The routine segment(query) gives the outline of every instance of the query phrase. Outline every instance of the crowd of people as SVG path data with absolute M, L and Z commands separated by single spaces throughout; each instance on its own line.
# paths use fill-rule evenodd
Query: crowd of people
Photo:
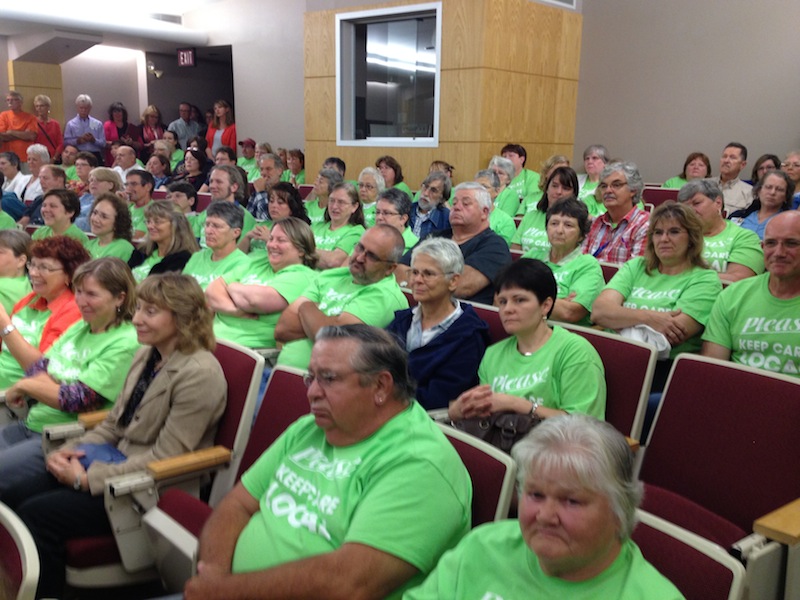
M 408 598 L 440 597 L 461 576 L 496 594 L 534 584 L 557 595 L 567 581 L 586 582 L 613 568 L 604 586 L 649 586 L 666 598 L 680 597 L 644 560 L 629 538 L 638 494 L 621 437 L 602 424 L 607 403 L 603 361 L 590 343 L 557 322 L 599 327 L 652 344 L 660 351 L 652 392 L 660 392 L 676 355 L 690 351 L 794 376 L 800 374 L 800 347 L 793 346 L 800 300 L 799 152 L 759 157 L 748 183 L 740 179 L 748 149 L 738 142 L 724 147 L 715 179 L 708 155 L 694 151 L 664 187 L 678 188 L 676 199 L 654 207 L 643 204 L 644 180 L 634 162 L 612 159 L 603 145 L 587 147 L 580 176 L 565 156 L 555 155 L 529 171 L 525 147 L 508 143 L 474 177 L 455 185 L 452 165 L 437 160 L 414 192 L 395 157 L 383 154 L 348 181 L 343 159 L 327 157 L 301 195 L 307 180 L 304 153 L 237 138 L 231 105 L 220 99 L 204 123 L 197 107 L 182 102 L 177 120 L 165 126 L 157 107 L 149 105 L 136 125 L 121 102 L 110 105 L 106 122 L 94 119 L 89 95 L 76 98 L 77 115 L 62 127 L 49 116 L 50 98 L 35 97 L 36 116 L 23 113 L 21 95 L 10 91 L 0 121 L 2 200 L 0 215 L 0 382 L 7 406 L 29 411 L 0 430 L 0 500 L 18 511 L 37 539 L 43 567 L 39 596 L 59 596 L 63 583 L 63 544 L 72 534 L 108 531 L 102 500 L 103 477 L 140 468 L 146 461 L 209 445 L 225 403 L 225 380 L 211 352 L 216 338 L 277 352 L 276 363 L 307 370 L 312 416 L 297 423 L 248 471 L 212 520 L 201 543 L 201 571 L 187 586 L 186 597 L 224 597 L 225 586 L 245 591 L 272 586 L 339 584 L 343 593 L 364 581 L 342 576 L 341 560 L 364 570 L 374 594 L 393 596 L 422 583 Z M 511 413 L 543 422 L 513 451 L 521 467 L 519 522 L 469 535 L 470 481 L 423 410 L 444 409 L 453 423 Z M 316 513 L 300 556 L 286 520 L 264 509 L 279 494 L 297 491 L 280 473 L 287 469 L 334 503 Z M 575 490 L 587 512 L 590 539 L 568 549 L 540 536 L 540 520 L 566 521 L 555 506 Z M 43 429 L 99 407 L 112 409 L 103 425 L 77 442 L 45 457 L 40 447 Z M 505 544 L 515 557 L 488 580 L 472 566 L 487 544 Z M 314 450 L 313 464 L 340 464 L 348 481 L 335 490 L 302 458 Z M 506 338 L 493 340 L 475 305 L 496 305 Z M 303 557 L 316 565 L 315 577 L 292 571 L 286 563 Z M 262 557 L 249 550 L 280 530 L 275 551 Z M 118 454 L 91 462 L 88 447 L 106 445 Z M 537 560 L 533 580 L 519 583 L 521 565 Z M 608 456 L 585 457 L 587 443 L 606 448 Z M 426 492 L 425 500 L 405 493 L 411 479 Z M 416 546 L 411 524 L 429 544 Z M 627 487 L 611 494 L 607 479 Z M 605 280 L 604 263 L 617 270 Z

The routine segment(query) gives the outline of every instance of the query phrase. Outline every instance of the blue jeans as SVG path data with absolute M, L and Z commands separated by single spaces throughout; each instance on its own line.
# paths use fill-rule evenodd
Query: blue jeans
M 41 445 L 41 434 L 32 431 L 26 427 L 23 421 L 18 421 L 5 425 L 0 431 L 0 500 L 14 509 L 23 500 L 42 489 L 46 489 L 46 480 L 50 477 L 45 468 L 45 463 Z

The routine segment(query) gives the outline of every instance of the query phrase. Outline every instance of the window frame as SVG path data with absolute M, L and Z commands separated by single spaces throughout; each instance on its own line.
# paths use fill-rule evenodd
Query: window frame
M 336 101 L 336 145 L 341 146 L 372 147 L 439 147 L 440 112 L 441 96 L 440 92 L 441 80 L 442 10 L 442 1 L 352 12 L 337 13 L 335 21 Z M 423 12 L 434 12 L 436 20 L 436 67 L 434 88 L 433 135 L 429 137 L 368 137 L 364 139 L 348 139 L 343 137 L 343 126 L 351 127 L 355 116 L 350 116 L 349 123 L 344 119 L 345 85 L 351 85 L 355 77 L 352 45 L 345 47 L 347 40 L 343 39 L 343 28 L 383 17 L 396 17 L 404 15 L 414 15 Z M 348 59 L 347 70 L 343 65 L 344 59 Z M 350 108 L 351 115 L 355 112 L 351 102 Z M 352 35 L 347 39 L 352 41 Z

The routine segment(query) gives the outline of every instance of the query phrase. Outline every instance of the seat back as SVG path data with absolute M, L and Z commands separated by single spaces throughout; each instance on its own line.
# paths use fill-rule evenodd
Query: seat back
M 797 442 L 797 425 L 800 421 L 800 379 L 771 373 L 727 362 L 694 355 L 680 355 L 673 364 L 647 443 L 640 476 L 642 480 L 679 494 L 720 516 L 746 531 L 750 531 L 754 520 L 800 496 L 800 446 Z
M 645 558 L 663 575 L 673 583 L 688 600 L 738 600 L 743 597 L 744 590 L 745 572 L 743 565 L 719 546 L 665 520 L 640 510 L 638 512 L 639 522 L 631 536 L 640 548 Z
M 153 200 L 163 200 L 167 199 L 168 193 L 166 190 L 153 190 L 151 196 Z
M 10 508 L 0 502 L 0 586 L 7 586 L 17 600 L 32 600 L 35 596 L 39 576 L 40 566 L 38 554 L 33 538 L 25 525 Z
M 499 314 L 499 310 L 497 307 L 475 302 L 466 302 L 471 304 L 480 318 L 489 326 L 490 343 L 494 344 L 510 336 L 503 327 Z
M 237 480 L 283 432 L 286 428 L 303 415 L 308 414 L 310 410 L 307 398 L 307 390 L 303 379 L 304 371 L 284 366 L 278 366 L 273 369 L 266 387 L 261 405 L 237 473 Z
M 207 209 L 211 202 L 211 197 L 210 193 L 197 193 L 197 199 L 195 205 L 195 212 L 199 213 Z
M 314 189 L 314 184 L 300 184 L 297 189 L 300 195 L 304 201 Z
M 644 187 L 643 192 L 643 202 L 654 205 L 654 208 L 668 201 L 676 201 L 679 190 L 678 188 Z
M 602 271 L 604 280 L 607 284 L 618 271 L 621 265 L 617 263 L 613 263 L 605 261 L 599 261 Z
M 514 493 L 516 472 L 516 464 L 509 455 L 473 436 L 442 423 L 437 424 L 456 450 L 470 475 L 473 489 L 472 516 L 472 526 L 474 527 L 483 523 L 507 518 L 511 501 Z
M 563 327 L 587 339 L 599 354 L 604 366 L 607 392 L 606 419 L 623 434 L 640 441 L 649 394 L 657 359 L 657 353 L 654 347 L 643 343 L 627 339 L 615 334 L 570 324 L 558 323 Z
M 214 354 L 221 366 L 228 386 L 226 408 L 219 423 L 215 443 L 224 446 L 232 451 L 231 463 L 228 468 L 220 471 L 216 474 L 212 487 L 210 501 L 211 506 L 215 506 L 233 485 L 248 440 L 265 361 L 263 357 L 250 349 L 226 340 L 217 340 Z

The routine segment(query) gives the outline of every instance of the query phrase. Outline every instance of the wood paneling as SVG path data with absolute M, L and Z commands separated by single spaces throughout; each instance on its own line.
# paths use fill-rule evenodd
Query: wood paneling
M 51 117 L 63 123 L 64 119 L 64 107 L 62 87 L 61 67 L 58 65 L 20 61 L 8 61 L 8 67 L 9 85 L 10 89 L 18 91 L 24 96 L 23 110 L 33 113 L 33 98 L 39 94 L 44 94 L 51 98 Z
M 348 165 L 348 178 L 355 179 L 362 167 L 372 165 L 381 154 L 391 154 L 402 164 L 407 184 L 415 190 L 426 175 L 430 161 L 441 159 L 456 165 L 455 182 L 470 179 L 507 142 L 521 143 L 528 151 L 528 168 L 538 170 L 541 162 L 556 153 L 572 156 L 574 136 L 582 25 L 581 15 L 527 0 L 443 0 L 440 131 L 438 148 L 375 148 L 337 147 L 335 143 L 335 10 L 307 13 L 305 19 L 305 104 L 306 158 L 312 172 L 328 155 L 340 156 Z M 391 3 L 352 7 L 346 11 L 415 3 L 404 0 Z

